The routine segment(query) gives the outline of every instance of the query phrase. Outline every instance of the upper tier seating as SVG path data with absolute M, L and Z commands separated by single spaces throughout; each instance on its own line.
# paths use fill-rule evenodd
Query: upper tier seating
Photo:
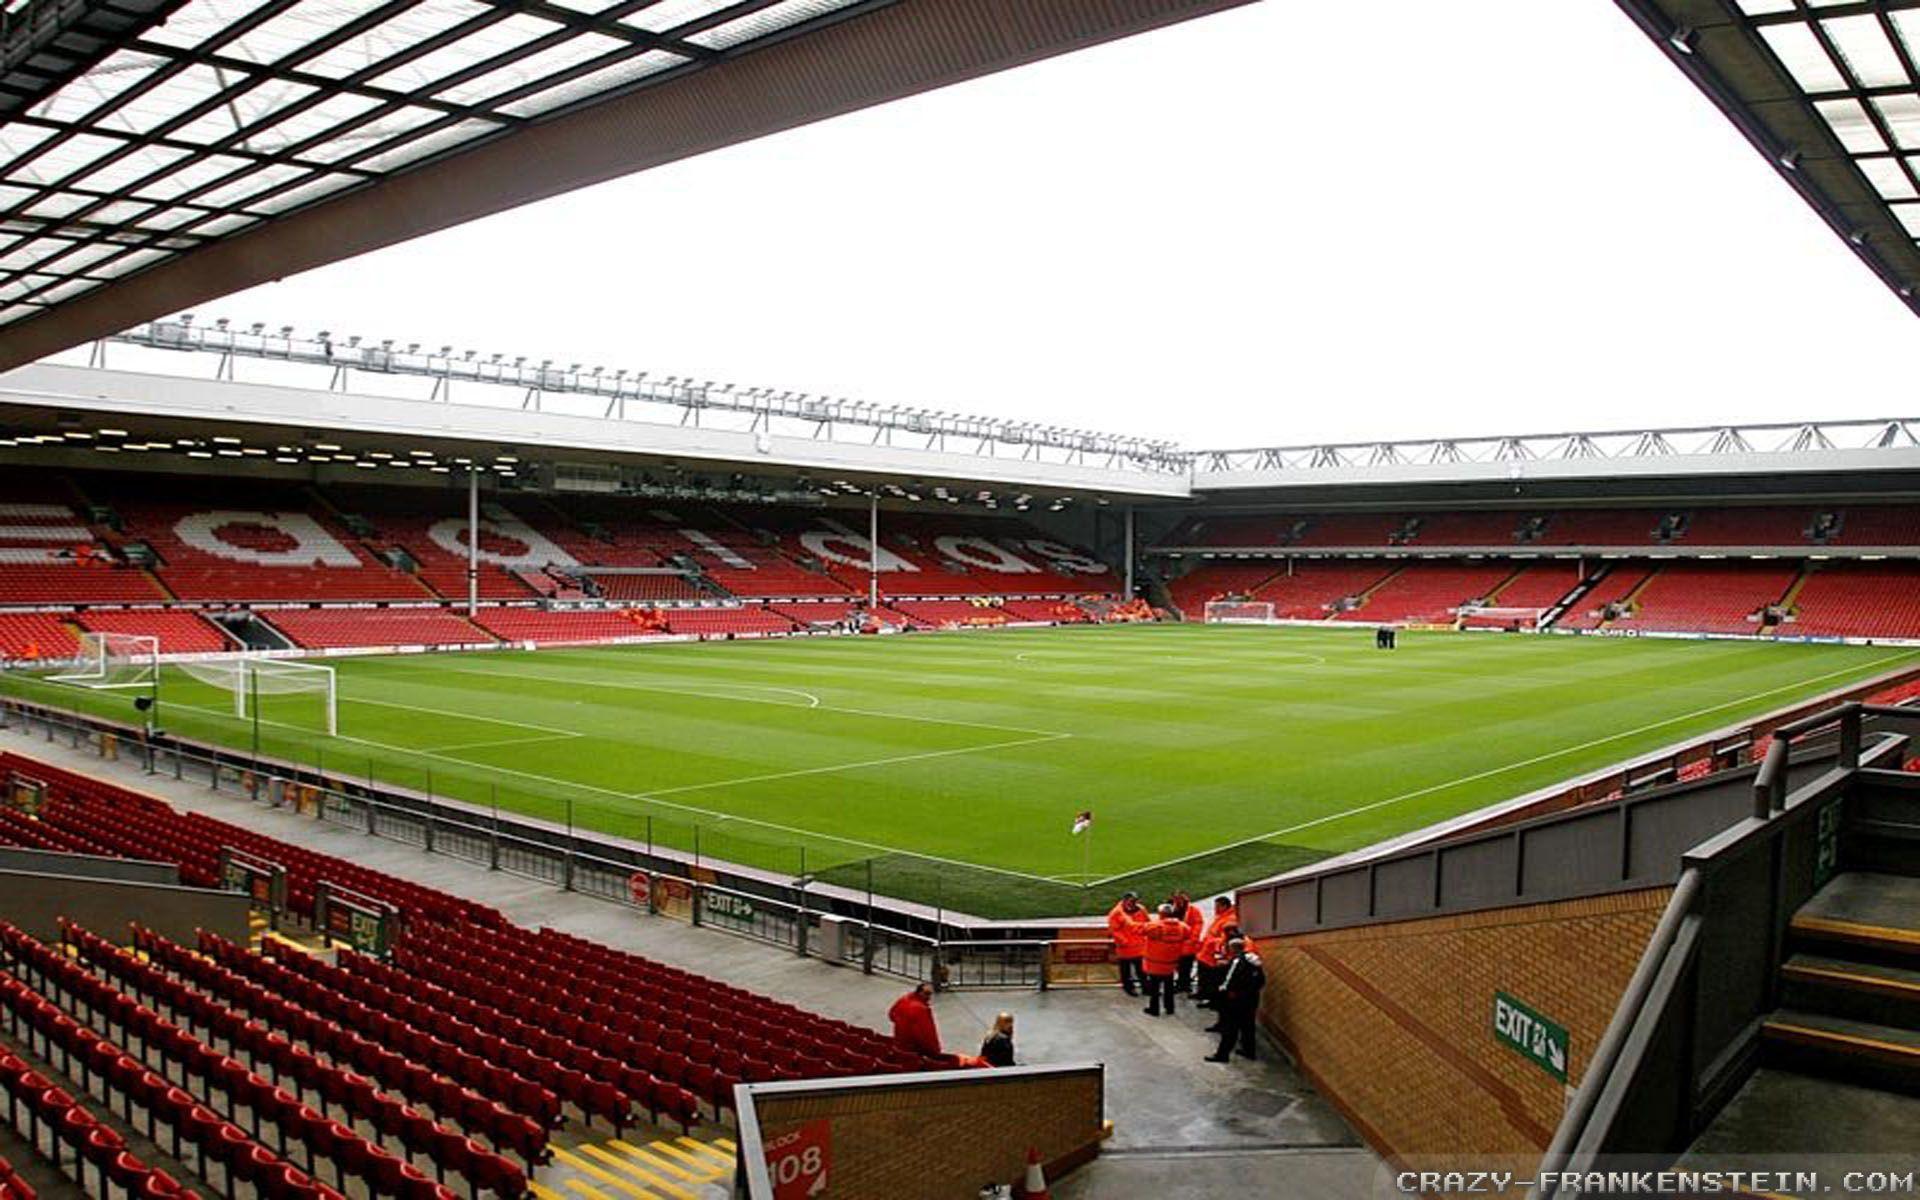
M 340 601 L 425 598 L 427 593 L 416 581 L 378 561 L 302 487 L 268 482 L 169 477 L 162 485 L 147 477 L 95 472 L 82 478 L 82 486 L 95 501 L 107 505 L 121 522 L 121 541 L 147 543 L 159 558 L 158 576 L 174 595 L 184 600 L 221 602 Z
M 55 614 L 35 612 L 10 613 L 0 611 L 0 660 L 64 659 L 73 657 L 78 651 L 78 641 L 66 620 Z
M 467 499 L 464 492 L 426 488 L 345 485 L 329 488 L 328 497 L 339 510 L 374 527 L 374 543 L 403 549 L 418 567 L 417 581 L 444 598 L 459 600 L 468 596 Z M 543 570 L 549 566 L 571 567 L 578 561 L 544 530 L 527 522 L 518 512 L 492 500 L 481 505 L 479 549 L 478 596 L 494 600 L 528 600 L 537 593 L 513 573 L 517 569 Z
M 490 644 L 496 639 L 458 614 L 448 610 L 428 608 L 422 609 L 295 609 L 267 611 L 261 614 L 298 646 L 309 649 L 417 645 L 444 646 Z
M 1679 545 L 1722 546 L 1795 546 L 1807 544 L 1817 513 L 1813 508 L 1749 507 L 1703 508 L 1691 510 L 1684 533 L 1674 542 Z
M 56 476 L 21 470 L 0 484 L 0 605 L 148 602 L 165 598 L 165 593 L 146 573 L 118 562 L 74 507 L 71 488 Z
M 1112 593 L 1120 583 L 1108 566 L 1078 549 L 1042 536 L 1023 523 L 1002 519 L 963 519 L 942 514 L 888 513 L 883 519 L 878 559 L 880 591 L 887 596 L 1033 595 Z M 840 594 L 866 592 L 874 556 L 867 543 L 865 521 L 850 514 L 822 514 L 770 509 L 761 518 L 789 556 L 820 561 L 843 588 Z
M 1464 511 L 1411 514 L 1412 536 L 1404 540 L 1403 544 L 1421 547 L 1480 546 L 1504 547 L 1513 545 L 1518 539 L 1519 515 L 1511 511 Z
M 180 611 L 152 610 L 91 610 L 77 615 L 78 624 L 87 631 L 153 636 L 159 640 L 158 652 L 164 654 L 195 653 L 218 653 L 239 649 L 238 644 L 221 629 L 197 613 Z
M 1362 606 L 1339 614 L 1337 619 L 1357 622 L 1396 621 L 1447 623 L 1453 619 L 1453 610 L 1467 601 L 1485 597 L 1514 572 L 1511 563 L 1504 561 L 1465 563 L 1415 561 L 1409 563 L 1371 593 Z
M 1832 545 L 1859 547 L 1868 546 L 1910 547 L 1920 544 L 1920 505 L 1876 505 L 1872 506 L 1850 506 L 1841 511 L 1839 533 L 1829 541 Z
M 1393 535 L 1404 525 L 1405 517 L 1396 514 L 1382 513 L 1322 513 L 1308 517 L 1303 532 L 1288 544 L 1308 548 L 1340 546 L 1383 547 L 1391 545 Z
M 1827 563 L 1812 572 L 1794 600 L 1794 619 L 1780 629 L 1783 634 L 1808 636 L 1913 637 L 1920 633 L 1920 578 L 1912 567 L 1875 563 L 1853 564 Z
M 1774 562 L 1744 563 L 1675 561 L 1662 565 L 1638 596 L 1633 614 L 1615 623 L 1622 627 L 1652 630 L 1757 634 L 1762 629 L 1754 614 L 1780 600 L 1800 571 L 1797 565 Z

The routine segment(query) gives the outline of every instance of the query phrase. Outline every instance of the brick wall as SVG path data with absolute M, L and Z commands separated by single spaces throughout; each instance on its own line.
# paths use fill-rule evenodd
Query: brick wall
M 871 1086 L 848 1086 L 825 1080 L 810 1087 L 783 1085 L 753 1095 L 763 1145 L 813 1120 L 829 1122 L 830 1153 L 829 1194 L 836 1200 L 976 1200 L 983 1183 L 1014 1183 L 1024 1171 L 1027 1149 L 1036 1147 L 1051 1168 L 1048 1179 L 1094 1156 L 1103 1135 L 1103 1069 L 1092 1066 L 957 1072 L 923 1084 L 890 1081 Z
M 1262 1017 L 1318 1085 L 1376 1150 L 1401 1164 L 1429 1164 L 1434 1156 L 1507 1154 L 1529 1159 L 1545 1148 L 1667 903 L 1670 887 L 1597 897 L 1291 936 L 1262 944 L 1271 983 L 1263 996 Z M 1570 1058 L 1566 1085 L 1493 1036 L 1494 992 L 1506 992 L 1570 1031 Z

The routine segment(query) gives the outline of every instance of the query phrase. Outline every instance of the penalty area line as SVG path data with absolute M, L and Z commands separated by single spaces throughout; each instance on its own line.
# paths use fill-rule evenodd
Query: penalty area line
M 1465 784 L 1485 779 L 1683 722 L 1833 678 L 1914 658 L 1920 651 L 1911 651 L 1879 659 L 1863 667 L 1844 668 L 1624 731 L 1446 781 L 1204 850 L 1094 880 L 1088 886 L 1095 887 L 1219 854 L 1344 819 Z

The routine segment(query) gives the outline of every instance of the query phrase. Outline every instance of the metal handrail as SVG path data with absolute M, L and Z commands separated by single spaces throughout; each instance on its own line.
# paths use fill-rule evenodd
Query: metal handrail
M 1705 872 L 1699 862 L 1688 860 L 1665 910 L 1594 1053 L 1582 1081 L 1540 1163 L 1539 1178 L 1546 1181 L 1567 1170 L 1589 1135 L 1601 1101 L 1631 1083 L 1630 1074 L 1621 1075 L 1622 1061 L 1647 1021 L 1661 1016 L 1648 1010 L 1659 984 L 1683 969 L 1694 951 L 1694 938 L 1682 939 L 1682 934 L 1697 917 L 1696 906 L 1702 893 Z M 1783 725 L 1772 731 L 1766 754 L 1753 782 L 1753 820 L 1768 824 L 1785 813 L 1787 781 L 1794 743 L 1808 735 L 1838 727 L 1839 741 L 1835 770 L 1850 772 L 1861 769 L 1864 723 L 1870 716 L 1920 721 L 1920 708 L 1865 704 L 1853 700 Z M 1529 1194 L 1530 1200 L 1541 1200 L 1558 1192 L 1553 1182 L 1541 1182 Z

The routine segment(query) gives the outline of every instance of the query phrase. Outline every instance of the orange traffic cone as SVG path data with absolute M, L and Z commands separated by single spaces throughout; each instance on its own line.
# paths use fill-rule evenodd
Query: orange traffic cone
M 1050 1194 L 1042 1166 L 1041 1155 L 1037 1148 L 1030 1148 L 1027 1155 L 1027 1163 L 1023 1182 L 1015 1191 L 1016 1200 L 1050 1200 Z

